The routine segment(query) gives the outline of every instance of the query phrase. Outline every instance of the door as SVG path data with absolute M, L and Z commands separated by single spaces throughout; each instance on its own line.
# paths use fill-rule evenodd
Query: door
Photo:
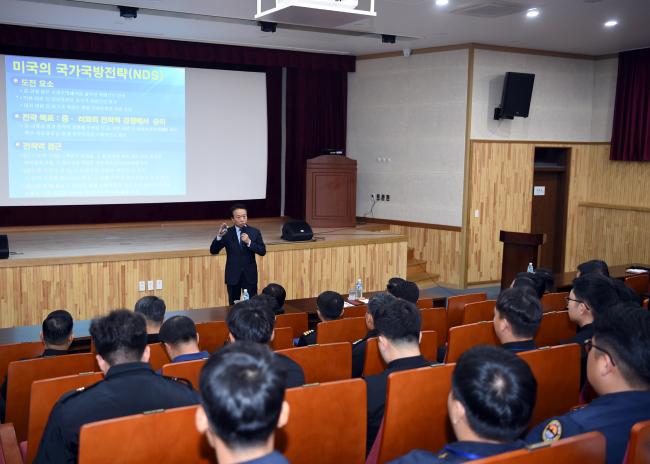
M 534 173 L 532 209 L 531 216 L 531 233 L 546 233 L 546 239 L 540 250 L 540 258 L 538 262 L 538 267 L 544 267 L 556 273 L 563 272 L 566 211 L 566 178 L 564 166 L 554 168 L 536 168 Z

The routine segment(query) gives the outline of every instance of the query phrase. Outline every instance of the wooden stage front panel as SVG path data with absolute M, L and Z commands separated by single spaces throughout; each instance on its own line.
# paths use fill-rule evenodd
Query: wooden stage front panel
M 165 300 L 169 311 L 222 306 L 228 304 L 224 281 L 225 251 L 216 256 L 210 255 L 208 248 L 221 221 L 145 225 L 141 224 L 80 228 L 57 228 L 5 229 L 0 232 L 9 234 L 10 250 L 18 254 L 0 262 L 0 328 L 40 324 L 49 311 L 60 308 L 68 309 L 76 319 L 90 319 L 116 308 L 133 308 L 136 300 L 145 295 L 157 295 Z M 316 241 L 296 243 L 282 241 L 279 236 L 282 219 L 251 220 L 251 225 L 261 229 L 267 246 L 267 256 L 257 258 L 260 279 L 259 289 L 271 282 L 281 283 L 286 289 L 288 299 L 313 297 L 325 290 L 346 292 L 359 277 L 363 279 L 367 291 L 382 290 L 390 276 L 406 276 L 407 258 L 407 242 L 404 235 L 372 232 L 356 228 L 340 229 L 314 229 Z M 139 292 L 138 281 L 163 280 L 163 290 Z

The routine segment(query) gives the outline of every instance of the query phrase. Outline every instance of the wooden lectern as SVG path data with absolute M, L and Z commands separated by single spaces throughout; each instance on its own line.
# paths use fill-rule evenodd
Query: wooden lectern
M 532 262 L 534 267 L 537 268 L 539 250 L 539 246 L 544 243 L 545 238 L 544 234 L 537 234 L 503 231 L 500 231 L 500 241 L 504 242 L 503 252 L 501 279 L 501 289 L 509 288 L 515 276 L 518 272 L 525 272 L 529 263 Z
M 356 222 L 356 187 L 357 161 L 340 155 L 323 155 L 307 160 L 306 166 L 306 207 L 305 220 L 313 227 L 354 227 Z

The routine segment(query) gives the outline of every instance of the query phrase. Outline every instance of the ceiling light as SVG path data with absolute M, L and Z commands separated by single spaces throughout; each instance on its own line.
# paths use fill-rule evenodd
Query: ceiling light
M 448 5 L 449 1 L 450 0 L 436 0 L 436 2 L 435 2 L 437 6 L 444 6 Z
M 534 18 L 538 16 L 539 16 L 540 13 L 538 9 L 536 8 L 529 8 L 526 13 L 526 17 L 530 18 Z
M 618 21 L 614 19 L 613 19 L 606 21 L 604 24 L 605 27 L 613 27 L 617 25 L 618 25 Z

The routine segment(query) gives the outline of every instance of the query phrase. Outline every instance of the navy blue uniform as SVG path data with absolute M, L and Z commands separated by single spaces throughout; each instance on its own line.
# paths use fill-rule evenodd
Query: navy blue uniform
M 377 331 L 373 329 L 368 332 L 365 337 L 356 341 L 352 345 L 352 378 L 358 378 L 362 376 L 365 363 L 366 350 L 367 340 L 373 337 L 377 337 Z
M 536 350 L 537 348 L 533 339 L 529 340 L 505 343 L 501 345 L 501 347 L 515 353 L 523 352 L 527 351 Z
M 540 424 L 531 431 L 526 438 L 526 442 L 533 443 L 544 441 L 552 441 L 592 431 L 602 432 L 606 438 L 606 463 L 611 464 L 620 464 L 624 457 L 629 439 L 631 427 L 638 422 L 650 419 L 650 392 L 644 391 L 629 391 L 610 394 L 599 397 L 583 408 L 550 419 Z
M 311 329 L 304 332 L 299 338 L 296 346 L 300 347 L 317 344 L 317 334 L 316 330 Z
M 81 391 L 76 391 L 65 394 L 55 405 L 49 417 L 34 463 L 76 463 L 79 446 L 79 433 L 82 425 L 102 420 L 136 414 L 159 409 L 165 409 L 193 405 L 199 402 L 198 395 L 189 384 L 178 382 L 170 378 L 156 375 L 147 363 L 134 362 L 116 365 L 110 368 L 106 374 L 105 379 Z
M 274 357 L 278 362 L 282 369 L 284 369 L 287 375 L 286 382 L 286 387 L 291 388 L 300 386 L 304 385 L 305 381 L 304 371 L 300 365 L 290 358 L 281 354 L 274 353 Z
M 561 344 L 570 344 L 575 343 L 581 345 L 581 377 L 580 384 L 581 390 L 584 385 L 586 380 L 586 378 L 587 351 L 584 348 L 585 343 L 590 340 L 593 336 L 594 332 L 594 327 L 593 323 L 590 323 L 578 328 L 576 335 L 566 340 L 561 341 Z
M 462 441 L 451 443 L 447 445 L 437 453 L 431 453 L 427 451 L 419 450 L 415 450 L 401 457 L 391 461 L 391 464 L 460 463 L 479 459 L 521 449 L 527 445 L 524 441 L 518 440 L 516 442 L 503 444 Z
M 240 464 L 288 464 L 289 462 L 283 455 L 276 451 L 275 451 L 259 458 L 243 462 Z

